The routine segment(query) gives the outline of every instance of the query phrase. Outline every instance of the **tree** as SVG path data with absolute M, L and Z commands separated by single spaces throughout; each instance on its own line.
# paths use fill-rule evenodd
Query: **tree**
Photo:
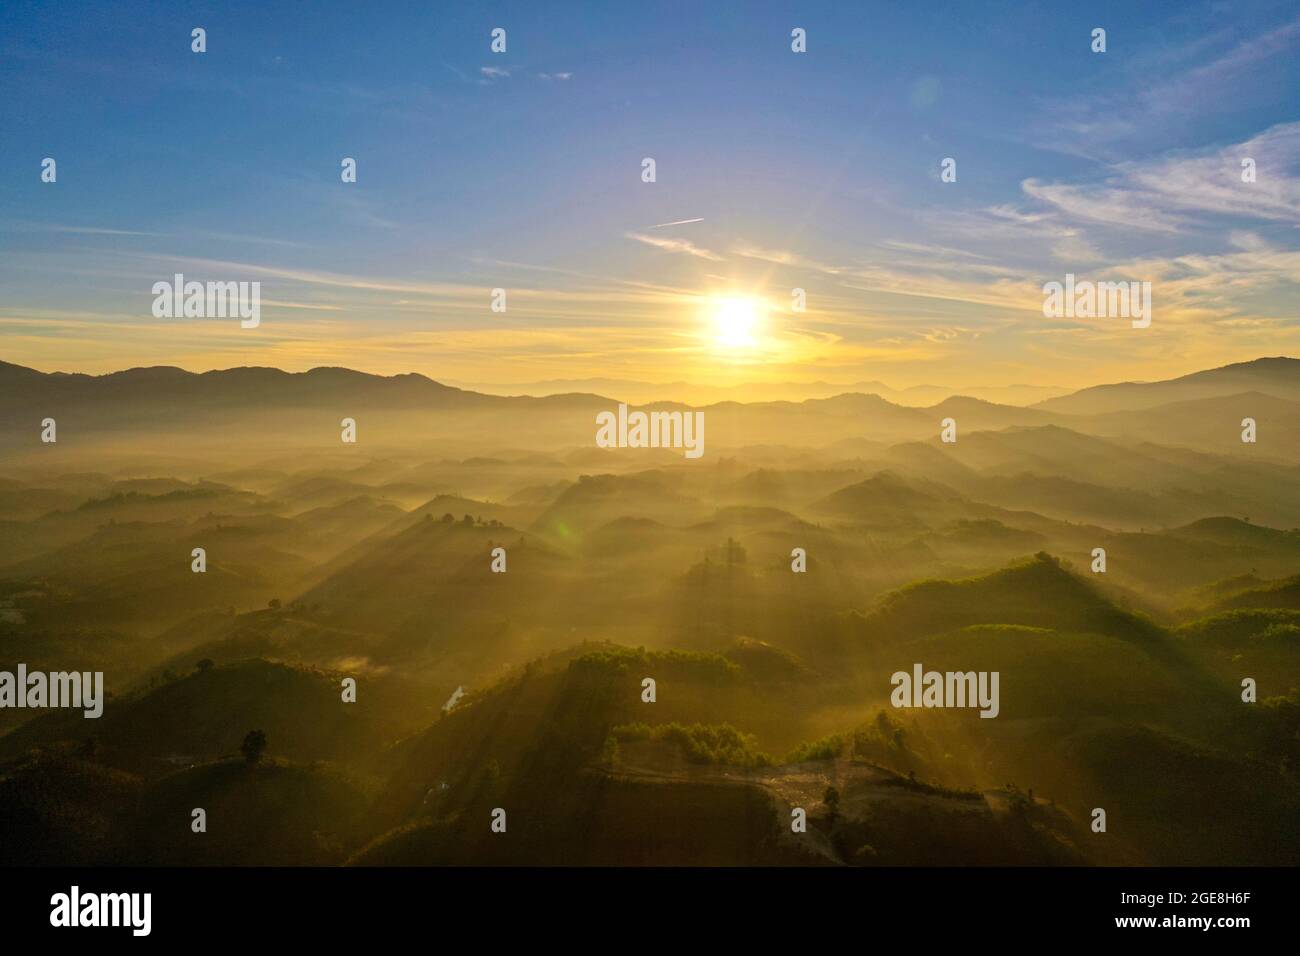
M 447 524 L 451 524 L 455 522 L 454 516 L 450 513 L 445 513 L 441 519 L 442 523 Z
M 249 765 L 255 765 L 261 760 L 267 744 L 267 739 L 265 734 L 262 730 L 258 729 L 249 732 L 245 737 L 241 745 L 241 752 Z
M 268 602 L 268 607 L 273 610 L 277 610 L 281 608 L 281 601 L 277 598 L 273 598 Z
M 201 674 L 210 670 L 214 665 L 214 661 L 209 658 L 205 658 L 197 662 L 196 667 L 196 671 Z

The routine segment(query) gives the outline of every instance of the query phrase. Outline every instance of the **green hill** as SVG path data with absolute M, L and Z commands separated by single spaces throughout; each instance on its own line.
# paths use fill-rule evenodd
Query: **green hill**
M 294 766 L 271 761 L 249 766 L 242 760 L 228 760 L 185 769 L 156 781 L 141 795 L 139 809 L 132 822 L 129 859 L 161 865 L 184 866 L 313 866 L 339 864 L 359 844 L 366 805 L 363 795 L 343 777 L 325 768 Z M 206 832 L 196 834 L 192 828 L 194 808 L 206 811 Z
M 192 673 L 143 690 L 113 697 L 98 720 L 85 720 L 79 712 L 58 711 L 39 716 L 0 738 L 0 759 L 15 759 L 32 748 L 93 739 L 99 762 L 148 777 L 236 753 L 246 732 L 261 727 L 271 741 L 271 752 L 299 761 L 330 760 L 360 766 L 400 735 L 405 723 L 398 705 L 362 676 L 356 703 L 342 703 L 340 677 L 260 660 L 251 660 Z
M 1020 625 L 1116 635 L 1129 640 L 1151 643 L 1160 641 L 1162 633 L 1153 623 L 1115 606 L 1091 584 L 1064 568 L 1058 559 L 1041 552 L 1032 558 L 988 575 L 956 581 L 936 580 L 919 582 L 887 594 L 872 612 L 859 616 L 863 636 L 869 641 L 896 642 L 975 625 Z

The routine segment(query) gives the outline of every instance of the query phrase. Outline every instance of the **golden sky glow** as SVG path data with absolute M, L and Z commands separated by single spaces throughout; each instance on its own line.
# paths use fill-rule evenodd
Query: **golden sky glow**
M 59 181 L 48 184 L 11 149 L 0 235 L 0 360 L 51 370 L 104 373 L 149 364 L 204 370 L 254 364 L 300 370 L 327 364 L 489 386 L 591 378 L 699 385 L 881 381 L 889 385 L 1080 387 L 1115 380 L 1153 380 L 1262 356 L 1300 353 L 1300 123 L 1294 119 L 1300 19 L 1282 6 L 1262 17 L 1168 17 L 1159 11 L 1132 11 L 1123 50 L 1074 61 L 1026 58 L 1009 31 L 974 39 L 962 26 L 904 10 L 848 10 L 805 56 L 786 52 L 787 24 L 772 12 L 736 23 L 701 18 L 694 47 L 664 24 L 623 27 L 584 19 L 567 32 L 542 17 L 522 34 L 556 61 L 546 69 L 467 48 L 432 70 L 418 44 L 339 81 L 341 64 L 356 67 L 349 44 L 331 52 L 282 30 L 242 35 L 240 68 L 204 72 L 194 56 L 158 63 L 150 39 L 67 24 L 67 57 L 20 37 L 13 42 L 46 65 L 39 75 L 11 59 L 7 140 L 38 156 L 59 152 Z M 201 282 L 260 281 L 263 317 L 255 330 L 217 319 L 152 317 L 150 287 L 177 273 Z M 1144 330 L 1114 318 L 1045 318 L 1043 286 L 1071 274 L 1090 281 L 1151 283 L 1154 321 Z M 869 37 L 885 16 L 911 44 L 861 56 L 854 37 Z M 205 118 L 203 127 L 179 139 L 155 121 L 170 110 Z M 338 154 L 356 156 L 356 181 L 341 180 Z M 611 35 L 638 55 L 604 57 Z M 955 157 L 956 180 L 940 179 L 942 158 Z M 657 158 L 655 181 L 642 180 L 643 157 Z M 494 288 L 507 291 L 506 311 L 491 309 Z M 1243 178 L 1243 156 L 1257 164 L 1257 177 Z M 239 148 L 225 134 L 245 130 Z

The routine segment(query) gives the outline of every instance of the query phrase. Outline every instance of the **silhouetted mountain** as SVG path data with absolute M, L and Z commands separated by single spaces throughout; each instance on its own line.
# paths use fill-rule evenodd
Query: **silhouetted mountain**
M 1112 412 L 1141 410 L 1174 403 L 1255 391 L 1291 401 L 1300 401 L 1300 359 L 1285 357 L 1270 357 L 1209 369 L 1166 381 L 1143 383 L 1122 383 L 1092 386 L 1068 395 L 1051 398 L 1031 406 L 1035 409 L 1078 415 L 1096 415 Z
M 504 442 L 536 452 L 572 447 L 594 451 L 595 414 L 615 409 L 617 401 L 590 394 L 502 397 L 458 390 L 416 374 L 381 376 L 332 367 L 292 374 L 271 368 L 239 368 L 195 374 L 172 368 L 141 368 L 101 376 L 46 374 L 7 365 L 0 376 L 0 443 L 33 455 L 38 451 L 39 422 L 50 416 L 60 422 L 60 442 L 83 448 L 132 431 L 144 438 L 172 435 L 178 449 L 205 441 L 238 441 L 323 448 L 338 440 L 341 420 L 352 418 L 363 442 L 390 449 L 428 446 L 436 438 L 468 448 L 499 449 Z M 1059 398 L 1028 409 L 954 395 L 927 409 L 895 404 L 875 394 L 844 394 L 795 402 L 719 402 L 703 406 L 707 448 L 742 448 L 761 435 L 764 442 L 806 447 L 846 446 L 845 441 L 902 442 L 933 439 L 945 418 L 956 419 L 960 444 L 982 430 L 1054 425 L 1082 426 L 1080 415 L 1089 416 L 1089 431 L 1226 451 L 1243 415 L 1260 419 L 1261 455 L 1291 458 L 1300 388 L 1294 387 L 1296 359 L 1262 359 L 1155 385 L 1106 386 L 1101 400 Z M 622 450 L 623 460 L 680 462 L 681 451 L 665 449 Z M 647 411 L 686 412 L 690 407 L 667 402 L 644 406 Z M 1211 399 L 1211 405 L 1184 404 Z

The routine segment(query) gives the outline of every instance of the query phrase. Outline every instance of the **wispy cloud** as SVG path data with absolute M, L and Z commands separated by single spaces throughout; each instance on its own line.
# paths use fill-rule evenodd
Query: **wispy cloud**
M 788 250 L 763 248 L 749 243 L 740 243 L 732 248 L 733 254 L 746 258 L 767 262 L 776 265 L 811 269 L 829 275 L 835 275 L 842 271 L 839 267 L 819 262 Z
M 1105 257 L 1099 250 L 1086 240 L 1076 235 L 1067 235 L 1052 246 L 1052 253 L 1058 260 L 1072 264 L 1090 264 L 1104 261 Z
M 1021 185 L 1024 193 L 1032 199 L 1056 208 L 1068 219 L 1115 225 L 1137 230 L 1173 233 L 1179 230 L 1179 219 L 1145 200 L 1138 191 L 1110 182 L 1095 186 L 1082 186 L 1046 183 L 1033 179 L 1026 179 Z
M 1300 121 L 1275 126 L 1244 142 L 1196 155 L 1182 156 L 1144 164 L 1133 164 L 1122 167 L 1126 187 L 1144 195 L 1151 204 L 1158 203 L 1168 209 L 1212 215 L 1232 215 L 1267 220 L 1300 221 Z M 1251 184 L 1242 182 L 1242 160 L 1248 158 L 1256 163 L 1256 180 Z
M 651 236 L 640 233 L 629 232 L 625 234 L 626 238 L 634 240 L 667 252 L 684 254 L 703 259 L 715 261 L 723 261 L 723 257 L 707 249 L 697 246 L 688 240 Z
M 181 239 L 199 238 L 241 244 L 268 245 L 289 248 L 308 248 L 304 243 L 269 237 L 202 230 L 194 230 L 181 233 L 57 224 L 17 222 L 12 221 L 0 224 L 0 230 L 38 234 L 43 233 L 115 238 L 128 237 Z
M 198 237 L 239 244 L 247 244 L 266 245 L 287 248 L 307 248 L 307 244 L 288 240 L 268 237 L 205 231 L 199 231 L 192 234 Z
M 1152 110 L 1169 111 L 1186 111 L 1195 109 L 1204 102 L 1206 90 L 1218 92 L 1256 67 L 1261 66 L 1276 57 L 1286 54 L 1300 43 L 1300 18 L 1261 34 L 1240 40 L 1222 55 L 1178 77 L 1151 85 L 1141 96 L 1141 100 Z
M 11 221 L 0 226 L 6 231 L 37 233 L 51 233 L 91 236 L 130 237 L 160 237 L 165 234 L 154 232 L 84 226 L 34 223 Z
M 880 244 L 886 248 L 908 252 L 937 256 L 955 256 L 963 258 L 986 259 L 989 257 L 949 246 L 930 243 L 922 243 L 898 240 L 888 240 Z
M 1143 161 L 1114 164 L 1103 181 L 1081 184 L 1047 183 L 1031 178 L 1021 183 L 1024 194 L 1069 221 L 1095 223 L 1128 230 L 1179 233 L 1194 225 L 1227 216 L 1258 220 L 1299 221 L 1300 213 L 1300 122 L 1277 125 L 1246 141 L 1231 145 Z M 1256 181 L 1244 183 L 1242 162 L 1248 158 L 1256 164 Z M 1027 217 L 1022 222 L 1037 221 Z
M 290 309 L 339 312 L 344 310 L 344 306 L 328 304 L 296 302 L 264 298 L 260 301 L 264 305 Z
M 1164 128 L 1176 125 L 1190 115 L 1211 112 L 1236 112 L 1251 93 L 1276 81 L 1271 72 L 1284 57 L 1295 56 L 1300 43 L 1300 18 L 1252 35 L 1241 36 L 1241 30 L 1253 27 L 1252 17 L 1237 18 L 1235 28 L 1203 32 L 1181 45 L 1160 47 L 1144 56 L 1137 52 L 1124 63 L 1131 75 L 1122 93 L 1111 92 L 1045 104 L 1047 120 L 1032 136 L 1035 146 L 1096 159 L 1115 159 L 1119 143 L 1128 151 L 1150 145 Z

